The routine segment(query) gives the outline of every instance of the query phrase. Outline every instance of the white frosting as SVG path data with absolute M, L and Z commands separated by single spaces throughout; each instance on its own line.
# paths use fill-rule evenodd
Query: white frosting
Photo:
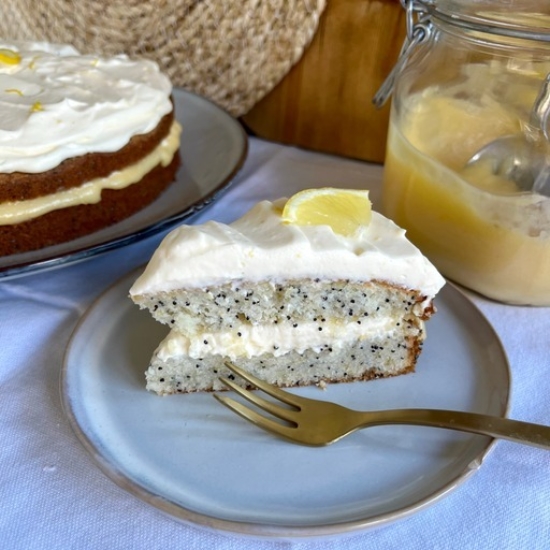
M 240 219 L 229 225 L 211 222 L 196 226 L 183 225 L 169 233 L 158 247 L 145 270 L 129 291 L 132 296 L 189 287 L 199 288 L 239 280 L 255 281 L 268 280 L 278 282 L 290 279 L 308 278 L 326 280 L 380 280 L 404 287 L 418 289 L 428 298 L 432 298 L 444 284 L 444 279 L 435 268 L 405 236 L 405 231 L 380 214 L 373 212 L 371 223 L 351 238 L 334 233 L 328 225 L 302 226 L 283 223 L 280 215 L 284 199 L 275 203 L 262 201 Z
M 356 340 L 389 335 L 395 326 L 395 321 L 390 318 L 362 320 L 362 324 L 352 323 L 323 323 L 323 332 L 319 332 L 317 323 L 301 323 L 297 328 L 289 324 L 267 325 L 239 325 L 239 334 L 234 331 L 221 331 L 213 333 L 201 333 L 199 338 L 195 333 L 190 337 L 173 329 L 160 344 L 155 352 L 155 357 L 163 361 L 182 356 L 198 358 L 208 355 L 223 355 L 233 360 L 244 357 L 255 357 L 264 353 L 269 353 L 277 357 L 292 351 L 302 353 L 308 349 L 321 349 L 329 343 L 332 348 L 343 347 Z
M 132 136 L 152 131 L 163 116 L 172 110 L 170 96 L 172 88 L 169 79 L 161 73 L 156 63 L 148 60 L 131 60 L 123 55 L 107 58 L 80 54 L 71 46 L 34 43 L 0 41 L 0 47 L 18 52 L 21 57 L 20 62 L 12 65 L 0 62 L 0 172 L 6 173 L 17 172 L 37 173 L 52 169 L 66 159 L 92 152 L 115 152 L 129 142 Z

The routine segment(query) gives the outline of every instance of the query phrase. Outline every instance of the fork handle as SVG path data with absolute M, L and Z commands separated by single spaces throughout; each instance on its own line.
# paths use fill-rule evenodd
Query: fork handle
M 362 426 L 397 424 L 419 425 L 443 428 L 474 433 L 507 440 L 550 450 L 550 427 L 532 423 L 493 416 L 459 411 L 420 409 L 400 409 L 402 410 L 372 411 L 365 414 L 362 419 L 358 419 Z

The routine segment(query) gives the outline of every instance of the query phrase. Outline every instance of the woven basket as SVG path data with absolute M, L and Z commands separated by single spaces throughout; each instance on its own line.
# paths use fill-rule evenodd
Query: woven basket
M 132 57 L 145 56 L 155 59 L 176 85 L 205 96 L 236 116 L 246 113 L 279 82 L 299 59 L 315 33 L 321 15 L 325 7 L 325 0 L 42 0 L 1 0 L 0 37 L 5 39 L 32 40 L 71 44 L 83 53 L 110 55 L 125 53 Z

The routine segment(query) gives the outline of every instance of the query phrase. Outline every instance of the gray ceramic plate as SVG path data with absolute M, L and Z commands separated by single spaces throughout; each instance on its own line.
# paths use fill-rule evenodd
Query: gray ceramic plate
M 263 537 L 294 538 L 334 535 L 374 527 L 404 517 L 440 499 L 477 471 L 494 442 L 490 438 L 431 428 L 413 427 L 378 427 L 357 432 L 331 446 L 319 448 L 297 446 L 278 439 L 254 427 L 219 404 L 209 393 L 159 397 L 144 390 L 144 373 L 149 358 L 166 331 L 130 301 L 127 292 L 137 274 L 126 276 L 97 300 L 78 325 L 67 350 L 62 375 L 63 404 L 75 432 L 105 474 L 129 492 L 178 519 L 218 530 Z M 455 288 L 447 284 L 437 299 L 438 312 L 428 324 L 428 338 L 416 373 L 395 378 L 330 386 L 324 391 L 314 387 L 293 390 L 300 394 L 333 401 L 359 409 L 423 407 L 456 409 L 505 416 L 508 408 L 510 378 L 507 359 L 497 336 L 480 312 Z
M 248 147 L 247 137 L 241 125 L 227 113 L 206 99 L 180 89 L 175 89 L 173 93 L 177 118 L 182 125 L 181 150 L 182 165 L 178 172 L 176 181 L 153 204 L 122 222 L 82 238 L 58 245 L 26 253 L 0 257 L 0 279 L 12 278 L 74 263 L 113 249 L 128 245 L 165 230 L 187 219 L 212 202 L 220 192 L 228 186 L 245 161 Z

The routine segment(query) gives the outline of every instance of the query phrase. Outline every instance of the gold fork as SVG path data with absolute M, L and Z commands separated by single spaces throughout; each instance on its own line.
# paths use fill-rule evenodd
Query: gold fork
M 263 415 L 235 400 L 224 395 L 214 394 L 215 398 L 230 409 L 259 427 L 293 442 L 313 446 L 321 446 L 330 444 L 359 429 L 379 425 L 404 424 L 429 426 L 469 432 L 512 441 L 550 450 L 550 427 L 516 420 L 474 413 L 447 410 L 407 409 L 372 411 L 367 412 L 352 410 L 334 403 L 301 397 L 272 386 L 231 363 L 226 362 L 226 366 L 234 373 L 255 387 L 288 406 L 279 405 L 243 388 L 226 377 L 219 378 L 223 383 L 241 396 L 261 409 L 282 420 L 281 422 Z

